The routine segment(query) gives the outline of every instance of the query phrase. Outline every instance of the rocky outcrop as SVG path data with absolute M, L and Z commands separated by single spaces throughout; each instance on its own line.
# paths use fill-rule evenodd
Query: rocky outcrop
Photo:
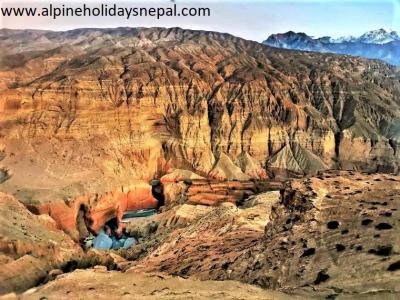
M 335 297 L 349 293 L 378 293 L 382 296 L 399 293 L 398 284 L 400 278 L 399 265 L 399 213 L 400 197 L 399 184 L 400 180 L 399 176 L 381 175 L 351 174 L 343 173 L 327 173 L 323 176 L 293 181 L 282 190 L 280 202 L 274 206 L 265 229 L 265 240 L 246 252 L 227 268 L 231 273 L 224 278 L 234 278 L 272 288 L 279 288 L 298 293 L 308 293 L 315 290 L 315 295 Z
M 219 158 L 213 169 L 210 171 L 209 175 L 213 178 L 215 178 L 219 180 L 235 180 L 233 179 L 245 181 L 251 179 L 247 175 L 243 173 L 241 169 L 233 163 L 229 157 L 226 154 L 222 153 Z
M 216 206 L 223 204 L 221 203 L 229 202 L 235 205 L 240 205 L 250 196 L 264 192 L 278 189 L 282 186 L 282 182 L 276 181 L 227 181 L 221 182 L 213 180 L 199 180 L 191 182 L 186 191 L 183 195 L 183 199 L 184 203 L 197 204 Z
M 49 271 L 64 265 L 71 259 L 78 259 L 83 256 L 83 252 L 79 246 L 67 235 L 56 228 L 55 221 L 45 215 L 36 216 L 31 213 L 20 203 L 11 196 L 0 192 L 0 256 L 1 260 L 0 279 L 0 295 L 6 293 L 15 291 L 20 292 L 38 284 L 43 281 Z
M 294 173 L 295 174 L 315 174 L 320 171 L 328 169 L 328 167 L 318 156 L 296 144 L 294 145 L 287 145 L 278 152 L 273 156 L 271 158 L 268 165 L 270 169 L 275 170 L 282 170 Z
M 176 182 L 188 180 L 190 181 L 193 180 L 204 180 L 205 178 L 195 173 L 188 170 L 176 169 L 172 169 L 174 170 L 169 170 L 167 174 L 161 177 L 160 181 L 164 184 L 167 184 L 172 182 Z
M 244 205 L 245 209 L 240 209 L 230 203 L 224 203 L 217 207 L 187 204 L 177 206 L 156 216 L 154 220 L 158 224 L 156 232 L 136 248 L 146 247 L 146 254 L 139 256 L 138 261 L 133 261 L 129 270 L 133 272 L 147 272 L 160 271 L 185 277 L 189 276 L 206 280 L 210 278 L 217 278 L 227 272 L 227 266 L 237 259 L 240 255 L 250 248 L 258 241 L 263 239 L 265 222 L 271 212 L 271 207 L 279 201 L 279 192 L 266 192 L 253 197 Z M 128 258 L 138 258 L 137 249 L 133 248 L 127 251 L 124 255 Z M 131 226 L 127 229 L 134 230 Z
M 147 183 L 138 180 L 135 184 L 132 184 L 127 192 L 117 190 L 100 195 L 96 194 L 88 196 L 81 196 L 69 201 L 62 201 L 62 200 L 36 204 L 26 204 L 27 208 L 36 214 L 46 214 L 54 219 L 58 227 L 67 233 L 77 241 L 81 238 L 86 236 L 89 230 L 96 233 L 103 227 L 105 223 L 111 219 L 116 218 L 120 221 L 124 212 L 130 210 L 136 210 L 146 208 L 156 208 L 158 205 L 158 200 L 154 198 L 152 191 L 152 187 Z

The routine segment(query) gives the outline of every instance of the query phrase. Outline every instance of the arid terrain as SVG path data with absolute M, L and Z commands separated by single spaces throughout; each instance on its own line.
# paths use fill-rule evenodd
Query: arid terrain
M 136 297 L 146 299 L 231 299 L 346 298 L 395 299 L 400 296 L 400 175 L 400 74 L 398 69 L 382 62 L 347 56 L 275 49 L 226 34 L 173 28 L 118 28 L 114 29 L 79 29 L 63 32 L 0 29 L 0 254 L 0 292 L 5 298 L 38 299 L 88 298 L 113 299 Z M 78 242 L 89 232 L 97 233 L 104 224 L 124 211 L 157 206 L 161 198 L 164 204 L 155 215 L 127 223 L 126 230 L 140 242 L 128 250 L 84 250 Z M 155 180 L 161 184 L 161 193 L 149 183 Z

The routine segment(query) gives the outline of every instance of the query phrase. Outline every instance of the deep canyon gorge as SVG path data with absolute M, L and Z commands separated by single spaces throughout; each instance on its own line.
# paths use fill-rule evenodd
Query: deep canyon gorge
M 171 28 L 112 28 L 62 31 L 0 29 L 0 201 L 1 205 L 0 236 L 0 293 L 34 300 L 43 295 L 59 298 L 86 295 L 93 298 L 108 293 L 118 298 L 136 293 L 142 297 L 200 299 L 211 297 L 233 299 L 235 289 L 241 289 L 240 297 L 283 299 L 290 297 L 327 297 L 398 296 L 400 275 L 399 211 L 400 207 L 400 70 L 380 61 L 351 56 L 277 49 L 222 33 Z M 139 238 L 140 243 L 131 249 L 106 252 L 82 249 L 77 242 L 89 231 L 97 233 L 106 222 L 126 211 L 150 207 L 159 209 L 159 213 L 148 219 L 127 225 L 126 229 Z M 118 282 L 123 288 L 111 287 L 108 291 L 92 285 L 91 278 Z M 150 291 L 132 288 L 131 283 L 168 286 Z M 155 194 L 152 180 L 162 186 L 161 194 Z M 74 290 L 77 281 L 83 284 Z M 160 196 L 164 205 L 159 208 Z

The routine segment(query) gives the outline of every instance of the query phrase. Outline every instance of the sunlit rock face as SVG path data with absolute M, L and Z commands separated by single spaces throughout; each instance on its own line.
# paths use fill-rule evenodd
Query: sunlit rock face
M 149 208 L 157 205 L 147 181 L 164 176 L 163 183 L 189 179 L 246 180 L 309 174 L 332 168 L 357 169 L 368 171 L 398 172 L 399 161 L 400 95 L 399 73 L 393 68 L 380 62 L 346 56 L 295 52 L 274 49 L 225 34 L 210 32 L 157 28 L 147 29 L 119 28 L 115 29 L 82 29 L 65 32 L 0 30 L 1 50 L 5 56 L 0 65 L 0 190 L 11 193 L 34 211 L 49 214 L 57 221 L 58 226 L 76 239 L 81 235 L 77 227 L 80 211 L 84 210 L 95 232 L 107 220 L 117 215 L 119 208 L 138 201 Z M 225 201 L 225 196 L 206 194 L 195 195 L 191 189 L 190 199 L 193 203 L 216 204 Z M 146 192 L 134 192 L 144 183 Z M 176 193 L 166 187 L 164 193 Z
M 1 145 L 5 152 L 4 164 L 14 175 L 9 181 L 9 185 L 19 185 L 29 179 L 32 187 L 57 185 L 73 193 L 83 190 L 109 191 L 134 179 L 149 179 L 165 174 L 170 167 L 189 169 L 203 176 L 212 176 L 219 179 L 233 179 L 264 178 L 284 171 L 300 174 L 310 174 L 330 168 L 361 169 L 371 171 L 397 171 L 399 163 L 399 75 L 394 68 L 379 62 L 347 56 L 294 52 L 273 49 L 225 34 L 177 29 L 145 29 L 119 28 L 115 29 L 82 29 L 64 32 L 1 30 L 2 50 L 6 55 L 0 66 Z

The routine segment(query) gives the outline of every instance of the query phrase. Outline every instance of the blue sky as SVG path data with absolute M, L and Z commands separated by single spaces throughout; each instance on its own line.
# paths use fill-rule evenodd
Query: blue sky
M 360 35 L 367 31 L 382 28 L 391 29 L 400 31 L 400 14 L 399 10 L 400 1 L 393 0 L 369 1 L 350 0 L 348 1 L 309 1 L 293 0 L 291 1 L 241 1 L 241 4 L 237 2 L 237 7 L 231 10 L 226 10 L 219 14 L 226 14 L 226 18 L 235 15 L 232 19 L 238 18 L 238 22 L 249 25 L 235 27 L 239 35 L 251 37 L 253 39 L 258 40 L 262 39 L 261 31 L 264 35 L 279 32 L 285 32 L 289 30 L 305 32 L 308 34 L 318 37 L 328 35 L 335 37 L 346 35 Z M 219 4 L 223 6 L 227 2 Z
M 400 0 L 301 0 L 231 0 L 227 1 L 207 0 L 175 0 L 179 6 L 202 7 L 211 7 L 212 17 L 185 17 L 175 18 L 171 17 L 158 20 L 149 17 L 137 18 L 133 20 L 126 20 L 118 17 L 98 18 L 83 18 L 73 17 L 55 20 L 49 19 L 43 17 L 31 18 L 27 21 L 16 18 L 2 18 L 0 27 L 15 28 L 33 28 L 63 30 L 81 27 L 153 26 L 157 26 L 190 28 L 226 32 L 248 39 L 260 41 L 266 39 L 271 33 L 285 32 L 289 30 L 305 32 L 316 37 L 327 35 L 335 37 L 346 35 L 359 35 L 370 30 L 382 28 L 392 29 L 400 32 Z M 99 1 L 92 0 L 80 1 L 69 1 L 59 2 L 55 0 L 51 3 L 86 3 L 92 5 L 96 3 L 116 3 L 130 7 L 153 6 L 170 6 L 169 0 Z M 34 1 L 13 0 L 0 0 L 1 6 L 23 5 Z M 35 1 L 35 6 L 42 7 L 47 1 Z

